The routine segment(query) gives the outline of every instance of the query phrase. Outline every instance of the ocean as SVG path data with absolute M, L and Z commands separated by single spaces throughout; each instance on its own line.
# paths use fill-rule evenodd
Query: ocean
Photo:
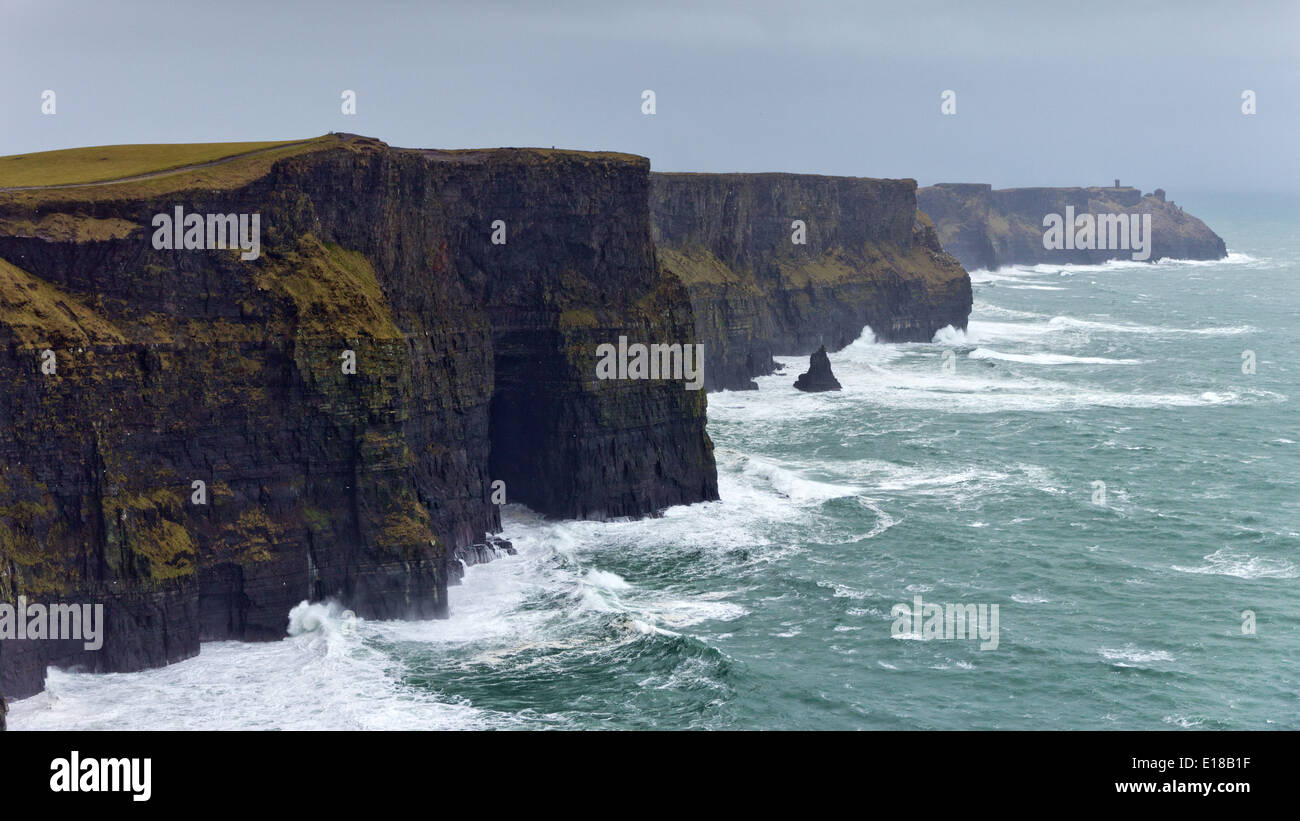
M 51 670 L 46 693 L 11 704 L 10 729 L 1300 729 L 1300 426 L 1295 408 L 1300 392 L 1300 204 L 1293 199 L 1204 195 L 1184 203 L 1228 242 L 1227 260 L 1028 267 L 972 272 L 976 304 L 966 332 L 945 329 L 928 344 L 878 344 L 871 332 L 830 358 L 843 392 L 805 395 L 791 387 L 808 358 L 783 358 L 784 372 L 759 379 L 760 391 L 709 395 L 709 431 L 716 445 L 721 502 L 671 508 L 660 519 L 602 522 L 549 522 L 516 505 L 505 508 L 505 533 L 519 553 L 468 569 L 463 585 L 452 588 L 450 619 L 418 622 L 350 620 L 331 604 L 303 604 L 287 615 L 291 636 L 277 643 L 207 643 L 198 657 L 161 669 L 107 676 Z M 998 606 L 998 646 L 982 650 L 979 639 L 894 635 L 895 608 L 921 596 L 925 603 Z

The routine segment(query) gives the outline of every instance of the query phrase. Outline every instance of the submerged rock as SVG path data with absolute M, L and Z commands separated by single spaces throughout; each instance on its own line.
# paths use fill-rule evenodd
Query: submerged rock
M 454 552 L 454 557 L 466 567 L 489 562 L 502 555 L 516 555 L 517 551 L 511 541 L 495 536 L 488 536 L 486 542 L 479 543 L 458 547 Z
M 490 536 L 488 539 L 489 544 L 493 546 L 497 551 L 502 552 L 508 555 L 517 555 L 517 551 L 514 547 L 511 541 L 500 537 Z
M 794 384 L 795 388 L 806 392 L 841 391 L 841 385 L 833 375 L 825 346 L 823 345 L 811 356 L 809 370 L 801 375 Z

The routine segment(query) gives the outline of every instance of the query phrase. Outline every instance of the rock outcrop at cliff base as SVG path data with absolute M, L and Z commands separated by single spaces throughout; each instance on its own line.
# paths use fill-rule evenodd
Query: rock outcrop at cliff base
M 0 641 L 0 690 L 12 700 L 38 691 L 50 663 L 92 671 L 131 671 L 198 654 L 200 641 L 279 639 L 291 608 L 302 601 L 336 598 L 365 618 L 443 616 L 462 562 L 495 554 L 487 535 L 502 529 L 494 488 L 546 515 L 591 518 L 652 515 L 669 505 L 717 499 L 717 478 L 705 421 L 705 395 L 670 380 L 595 380 L 595 348 L 624 335 L 645 342 L 694 343 L 695 331 L 685 289 L 656 262 L 649 226 L 649 161 L 629 155 L 523 149 L 444 151 L 395 149 L 373 139 L 336 135 L 116 184 L 0 191 L 0 601 L 104 603 L 103 649 L 89 652 L 77 641 Z M 159 250 L 153 246 L 154 218 L 180 207 L 188 214 L 258 214 L 261 256 L 247 260 L 238 250 Z M 33 155 L 22 160 L 58 168 L 57 157 Z M 113 159 L 110 146 L 88 159 Z
M 794 385 L 796 389 L 806 392 L 814 392 L 837 391 L 841 390 L 841 385 L 833 374 L 827 352 L 824 346 L 810 356 L 809 369 L 798 377 Z
M 1044 219 L 1049 215 L 1065 215 L 1070 208 L 1076 214 L 1151 215 L 1149 262 L 1163 258 L 1209 260 L 1226 257 L 1226 244 L 1206 224 L 1167 199 L 1162 189 L 1144 196 L 1138 188 L 1124 187 L 992 189 L 991 185 L 943 183 L 918 190 L 918 206 L 932 218 L 944 249 L 956 257 L 967 270 L 991 270 L 1007 265 L 1060 264 L 1095 264 L 1114 259 L 1135 259 L 1132 248 L 1044 248 Z

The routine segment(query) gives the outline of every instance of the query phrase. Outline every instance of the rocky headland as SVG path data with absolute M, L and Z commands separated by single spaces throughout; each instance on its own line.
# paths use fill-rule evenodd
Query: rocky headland
M 1150 245 L 1146 258 L 1153 262 L 1161 258 L 1218 260 L 1226 256 L 1226 243 L 1203 222 L 1182 209 L 1160 189 L 1144 195 L 1139 189 L 1130 187 L 1027 188 L 993 190 L 992 185 L 945 183 L 921 188 L 917 194 L 919 207 L 932 218 L 943 248 L 958 259 L 967 270 L 993 269 L 1010 265 L 1054 264 L 1095 264 L 1114 259 L 1135 259 L 1133 248 L 1048 248 L 1044 246 L 1045 218 L 1049 215 L 1066 215 L 1068 208 L 1076 215 L 1122 214 L 1130 217 L 1150 214 Z
M 647 516 L 671 505 L 717 499 L 717 478 L 705 421 L 705 394 L 670 380 L 598 381 L 593 377 L 596 346 L 619 338 L 693 344 L 693 312 L 680 279 L 657 263 L 651 232 L 649 162 L 632 155 L 525 149 L 465 151 L 406 150 L 352 135 L 331 136 L 212 158 L 213 148 L 114 146 L 0 160 L 0 246 L 0 602 L 103 602 L 106 621 L 103 649 L 88 652 L 80 641 L 0 641 L 0 692 L 17 699 L 41 690 L 47 664 L 99 671 L 134 671 L 195 656 L 203 640 L 276 640 L 285 635 L 289 610 L 302 600 L 336 599 L 366 618 L 443 616 L 462 565 L 511 549 L 489 535 L 501 531 L 499 501 L 520 502 L 555 517 Z M 154 248 L 155 218 L 180 208 L 187 214 L 258 214 L 261 233 L 257 258 L 235 249 L 171 250 Z M 172 170 L 140 168 L 138 159 L 176 152 Z

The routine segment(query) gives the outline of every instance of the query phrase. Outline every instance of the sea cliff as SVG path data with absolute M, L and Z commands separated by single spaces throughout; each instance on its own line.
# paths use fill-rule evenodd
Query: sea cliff
M 447 614 L 447 589 L 500 529 L 499 496 L 556 517 L 646 516 L 672 505 L 718 498 L 712 445 L 705 431 L 705 395 L 671 380 L 597 381 L 594 349 L 623 335 L 647 342 L 694 343 L 694 322 L 681 280 L 658 265 L 651 236 L 649 161 L 631 155 L 524 149 L 465 151 L 404 150 L 352 135 L 330 136 L 154 172 L 132 168 L 129 182 L 0 189 L 0 599 L 106 605 L 103 649 L 87 652 L 79 641 L 0 641 L 0 692 L 17 699 L 38 691 L 50 663 L 96 671 L 131 671 L 196 655 L 202 640 L 282 638 L 290 609 L 302 600 L 336 599 L 365 617 L 427 617 Z M 151 241 L 154 217 L 180 208 L 192 214 L 258 214 L 261 234 L 258 259 L 233 250 L 158 250 Z M 47 179 L 64 181 L 67 166 L 127 155 L 110 148 L 4 160 L 51 165 Z
M 936 331 L 948 325 L 965 328 L 972 302 L 970 279 L 955 259 L 945 253 L 927 216 L 917 210 L 916 181 L 790 174 L 714 174 L 652 173 L 651 206 L 655 242 L 661 265 L 683 281 L 693 308 L 696 334 L 705 351 L 705 384 L 709 390 L 754 388 L 753 377 L 775 371 L 774 355 L 807 356 L 823 346 L 835 351 L 856 340 L 868 324 L 881 341 L 931 341 Z
M 1100 214 L 1151 215 L 1149 261 L 1165 258 L 1184 259 L 1219 259 L 1226 256 L 1225 242 L 1202 221 L 1183 210 L 1160 189 L 1146 195 L 1133 187 L 1046 188 L 993 189 L 989 184 L 942 184 L 919 189 L 918 204 L 933 220 L 942 246 L 969 270 L 993 269 L 1009 265 L 1099 263 L 1114 259 L 1134 259 L 1133 248 L 1044 248 L 1045 218 L 1049 215 L 1065 215 L 1069 207 L 1076 215 Z

